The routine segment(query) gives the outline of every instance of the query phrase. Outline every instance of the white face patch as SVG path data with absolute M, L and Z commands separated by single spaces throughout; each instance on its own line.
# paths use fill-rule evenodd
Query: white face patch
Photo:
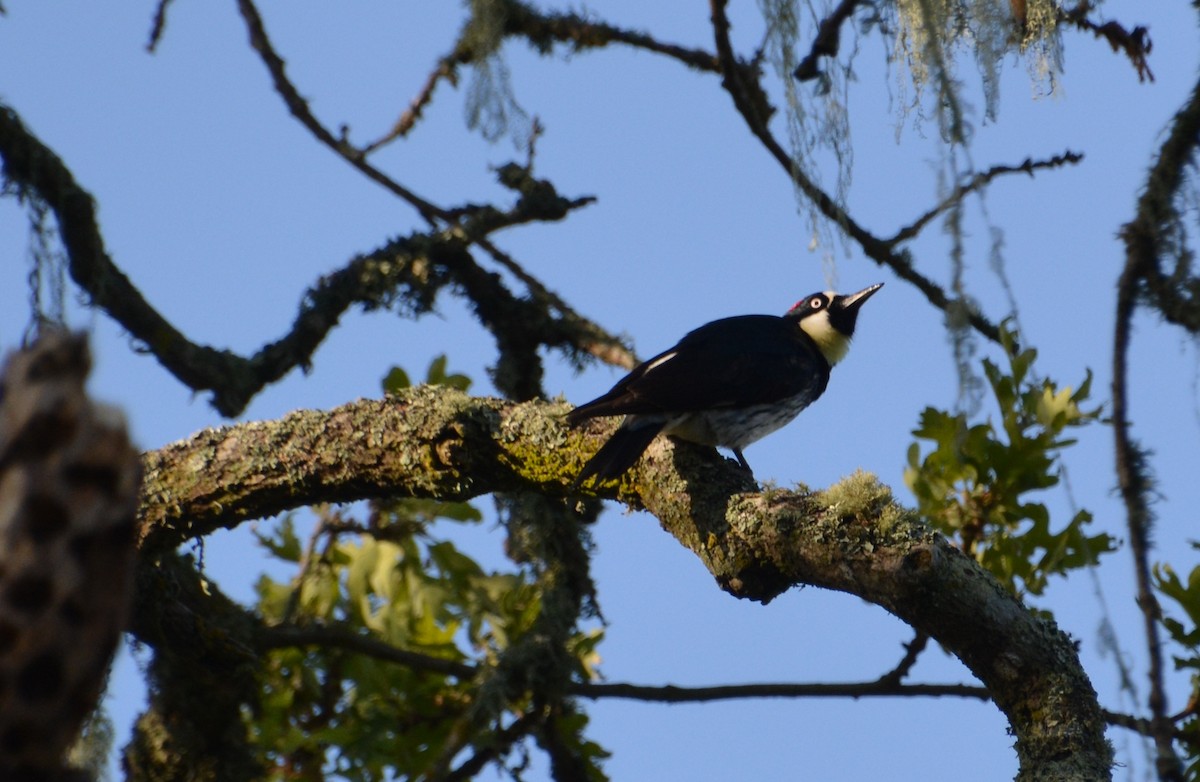
M 664 364 L 675 356 L 677 352 L 670 352 L 656 359 L 647 366 L 645 372 L 649 372 L 654 369 Z
M 829 319 L 828 310 L 823 309 L 806 317 L 798 324 L 813 340 L 831 367 L 843 359 L 849 350 L 850 339 L 834 328 Z

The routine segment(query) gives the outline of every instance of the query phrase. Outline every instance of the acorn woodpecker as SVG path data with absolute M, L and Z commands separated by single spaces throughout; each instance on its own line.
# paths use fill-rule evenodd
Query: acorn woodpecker
M 790 422 L 825 391 L 832 366 L 846 356 L 860 307 L 884 284 L 880 283 L 848 295 L 819 291 L 799 301 L 783 316 L 747 315 L 716 320 L 691 331 L 675 346 L 640 364 L 605 394 L 567 413 L 567 422 L 573 426 L 593 417 L 626 415 L 621 426 L 583 468 L 574 484 L 578 485 L 592 476 L 605 481 L 619 476 L 632 466 L 659 432 L 697 443 L 730 448 L 744 469 L 751 471 L 741 449 Z

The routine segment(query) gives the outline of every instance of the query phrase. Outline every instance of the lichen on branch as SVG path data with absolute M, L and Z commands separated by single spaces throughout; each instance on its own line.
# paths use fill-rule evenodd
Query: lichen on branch
M 707 449 L 660 438 L 630 475 L 587 492 L 651 511 L 671 534 L 698 556 L 722 588 L 737 596 L 766 602 L 796 585 L 807 584 L 848 592 L 884 608 L 957 655 L 987 687 L 1013 728 L 1023 769 L 1046 778 L 1107 778 L 1110 755 L 1098 702 L 1068 637 L 1049 622 L 1036 616 L 971 560 L 894 501 L 889 490 L 872 476 L 859 473 L 822 492 L 772 490 L 760 493 L 745 475 Z M 278 420 L 208 430 L 147 455 L 141 526 L 144 554 L 177 545 L 184 539 L 306 504 L 391 496 L 460 500 L 495 492 L 531 491 L 553 501 L 571 503 L 573 475 L 608 425 L 571 430 L 561 421 L 567 407 L 557 401 L 517 403 L 468 396 L 451 388 L 422 386 L 383 400 L 361 400 L 327 412 L 298 411 Z

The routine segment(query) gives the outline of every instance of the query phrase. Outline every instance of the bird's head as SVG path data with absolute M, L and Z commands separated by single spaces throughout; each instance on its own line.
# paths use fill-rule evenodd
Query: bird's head
M 812 294 L 797 302 L 784 316 L 795 321 L 815 343 L 831 367 L 845 356 L 854 332 L 859 309 L 884 283 L 878 283 L 855 293 L 844 295 L 829 291 Z

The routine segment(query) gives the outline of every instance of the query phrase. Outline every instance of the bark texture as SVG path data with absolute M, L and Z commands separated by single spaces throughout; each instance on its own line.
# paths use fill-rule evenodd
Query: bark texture
M 942 643 L 984 683 L 1012 726 L 1023 780 L 1109 779 L 1111 758 L 1100 707 L 1070 639 L 1052 623 L 1034 615 L 975 563 L 892 500 L 890 490 L 868 474 L 858 473 L 823 491 L 758 490 L 743 473 L 705 449 L 660 438 L 625 479 L 572 493 L 571 480 L 612 423 L 598 422 L 573 431 L 562 424 L 566 404 L 474 398 L 445 387 L 419 387 L 385 400 L 361 400 L 327 412 L 297 411 L 280 419 L 205 431 L 147 455 L 139 532 L 145 561 L 189 538 L 310 503 L 393 496 L 462 500 L 494 492 L 524 490 L 567 501 L 581 494 L 618 500 L 656 515 L 663 527 L 700 558 L 722 588 L 738 597 L 766 602 L 794 586 L 807 584 L 851 593 L 879 606 Z

